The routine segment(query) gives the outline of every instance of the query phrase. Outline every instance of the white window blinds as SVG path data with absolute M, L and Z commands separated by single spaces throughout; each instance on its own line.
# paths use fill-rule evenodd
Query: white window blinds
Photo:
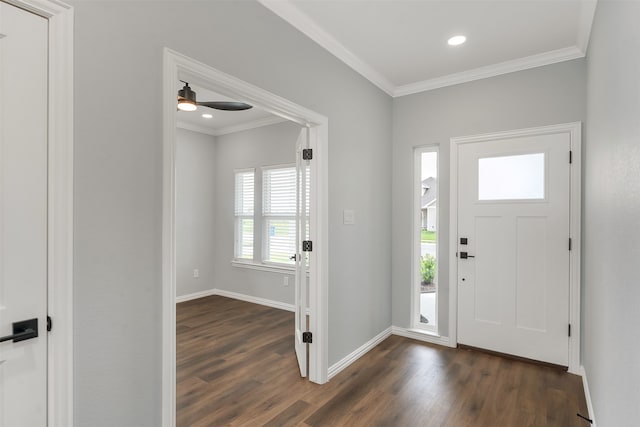
M 288 168 L 270 169 L 264 170 L 263 177 L 263 215 L 270 216 L 296 216 L 296 171 L 295 167 L 286 167 Z
M 263 244 L 264 250 L 262 261 L 285 264 L 291 264 L 295 262 L 289 258 L 296 253 L 296 167 L 286 167 L 284 168 L 272 168 L 263 170 Z
M 235 174 L 235 228 L 234 232 L 235 238 L 235 242 L 234 257 L 240 259 L 253 259 L 254 235 L 254 170 L 237 171 Z
M 240 215 L 245 216 L 253 216 L 254 210 L 254 173 L 253 169 L 248 171 L 244 171 L 236 172 L 235 177 L 235 212 L 236 216 Z

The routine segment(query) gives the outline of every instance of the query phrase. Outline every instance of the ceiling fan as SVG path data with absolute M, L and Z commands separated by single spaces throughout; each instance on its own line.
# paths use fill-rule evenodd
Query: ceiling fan
M 196 92 L 192 90 L 187 82 L 180 80 L 181 82 L 185 83 L 184 87 L 178 91 L 178 103 L 177 108 L 183 111 L 193 111 L 197 109 L 197 106 L 202 106 L 214 109 L 229 111 L 239 111 L 251 109 L 251 105 L 245 103 L 233 101 L 220 101 L 200 102 L 196 101 Z

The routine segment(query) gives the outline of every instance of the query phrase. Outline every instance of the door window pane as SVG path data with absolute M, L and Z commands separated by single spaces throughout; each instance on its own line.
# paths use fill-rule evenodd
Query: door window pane
M 478 159 L 478 200 L 520 200 L 545 199 L 545 153 L 533 153 L 535 154 L 482 158 Z

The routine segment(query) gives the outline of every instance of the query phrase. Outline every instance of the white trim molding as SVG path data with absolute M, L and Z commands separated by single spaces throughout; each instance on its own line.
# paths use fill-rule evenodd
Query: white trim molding
M 383 91 L 393 97 L 399 97 L 444 87 L 538 67 L 580 58 L 585 56 L 590 35 L 597 0 L 584 0 L 580 2 L 579 22 L 575 45 L 533 55 L 443 76 L 401 85 L 394 84 L 388 78 L 350 50 L 301 10 L 291 0 L 259 0 L 257 1 L 307 36 L 355 71 L 360 74 Z
M 295 308 L 293 304 L 286 303 L 282 302 L 235 292 L 218 289 L 210 289 L 203 291 L 197 292 L 176 297 L 176 304 L 210 296 L 220 296 L 269 307 L 290 312 L 295 312 Z M 305 308 L 307 316 L 310 312 L 309 308 Z
M 177 296 L 175 300 L 176 304 L 193 300 L 210 296 L 214 295 L 218 295 L 217 293 L 217 289 L 210 289 L 206 290 L 183 295 Z
M 294 305 L 273 300 L 248 295 L 230 291 L 218 289 L 214 289 L 215 293 L 212 295 L 218 295 L 224 297 L 261 305 L 277 309 L 293 312 L 295 311 Z
M 451 341 L 450 337 L 444 337 L 433 334 L 425 330 L 416 329 L 412 328 L 407 328 L 392 326 L 391 330 L 394 335 L 400 336 L 429 343 L 454 348 L 458 345 L 456 343 Z
M 191 123 L 182 121 L 176 121 L 176 127 L 181 129 L 199 133 L 208 135 L 212 136 L 216 136 L 218 135 L 215 129 L 211 128 L 201 125 Z
M 212 128 L 205 126 L 182 121 L 176 121 L 176 127 L 213 136 L 220 136 L 253 129 L 285 122 L 287 121 L 280 117 L 269 117 L 261 119 L 235 125 L 217 128 Z
M 386 93 L 392 96 L 396 86 L 392 83 L 383 75 L 366 62 L 352 52 L 322 28 L 313 20 L 308 16 L 302 12 L 291 2 L 284 0 L 258 0 L 262 5 L 283 19 L 336 57 L 379 88 Z
M 334 364 L 329 369 L 329 380 L 355 362 L 387 338 L 392 334 L 392 328 L 389 327 L 340 360 Z
M 236 260 L 232 260 L 231 263 L 232 267 L 240 268 L 277 273 L 287 275 L 295 275 L 295 269 L 292 267 L 281 266 L 273 264 L 260 264 L 253 262 L 249 262 Z
M 495 64 L 427 80 L 399 86 L 396 87 L 393 93 L 393 97 L 399 97 L 440 88 L 483 79 L 543 66 L 584 57 L 586 54 L 577 47 L 569 47 Z
M 286 120 L 280 117 L 269 117 L 261 119 L 235 125 L 223 127 L 216 129 L 216 136 L 230 134 L 253 129 L 272 125 L 284 122 L 286 122 Z
M 4 0 L 11 4 L 48 19 L 49 61 L 48 144 L 49 148 L 48 175 L 48 314 L 53 319 L 53 328 L 48 337 L 48 362 L 47 417 L 49 426 L 73 426 L 73 236 L 73 132 L 74 8 L 60 1 L 54 0 Z
M 568 372 L 579 375 L 580 369 L 580 346 L 581 326 L 580 303 L 581 299 L 580 280 L 581 232 L 581 122 L 568 123 L 461 137 L 451 138 L 450 163 L 450 234 L 449 238 L 450 250 L 449 256 L 451 260 L 456 260 L 457 241 L 458 197 L 458 147 L 462 144 L 522 137 L 564 133 L 568 133 L 570 137 L 570 148 L 573 160 L 570 169 L 570 223 L 569 230 L 572 241 L 572 248 L 569 252 L 569 321 L 571 325 L 571 335 L 569 339 Z M 450 338 L 453 343 L 457 343 L 457 319 L 458 307 L 457 286 L 450 287 L 449 326 Z M 451 262 L 449 268 L 450 283 L 457 283 L 457 262 Z
M 586 370 L 585 370 L 584 366 L 580 366 L 579 374 L 582 378 L 583 387 L 588 411 L 588 416 L 592 421 L 591 427 L 596 427 L 596 421 L 592 401 L 589 388 Z
M 242 102 L 247 102 L 283 119 L 295 122 L 309 129 L 314 153 L 314 166 L 311 170 L 311 237 L 314 242 L 314 250 L 311 254 L 311 263 L 309 293 L 309 329 L 314 335 L 314 343 L 309 346 L 309 380 L 323 385 L 328 379 L 328 169 L 328 118 L 322 115 L 234 77 L 165 47 L 163 59 L 163 90 L 162 97 L 163 119 L 163 175 L 162 284 L 163 288 L 162 317 L 162 426 L 173 427 L 176 421 L 176 339 L 175 331 L 176 317 L 176 290 L 175 165 L 176 121 L 175 109 L 176 83 L 179 78 Z

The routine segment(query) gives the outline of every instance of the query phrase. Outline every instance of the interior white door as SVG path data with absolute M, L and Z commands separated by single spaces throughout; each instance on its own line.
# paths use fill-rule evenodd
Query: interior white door
M 297 141 L 296 160 L 297 198 L 297 211 L 296 238 L 297 246 L 295 284 L 295 350 L 302 378 L 307 376 L 308 344 L 303 341 L 303 333 L 308 330 L 307 309 L 308 304 L 307 300 L 310 262 L 309 251 L 304 246 L 310 235 L 309 199 L 310 183 L 310 161 L 303 158 L 303 150 L 310 147 L 310 133 L 308 128 L 302 128 Z
M 570 133 L 552 134 L 458 144 L 458 341 L 463 344 L 568 367 L 569 277 Z
M 37 337 L 15 342 L 11 339 L 0 341 L 0 427 L 35 427 L 47 425 L 47 337 L 46 326 L 47 304 L 47 140 L 48 24 L 46 19 L 0 1 L 0 337 L 4 338 L 26 330 L 22 338 L 33 336 L 33 327 L 20 326 L 14 331 L 12 323 L 36 318 L 39 333 Z

